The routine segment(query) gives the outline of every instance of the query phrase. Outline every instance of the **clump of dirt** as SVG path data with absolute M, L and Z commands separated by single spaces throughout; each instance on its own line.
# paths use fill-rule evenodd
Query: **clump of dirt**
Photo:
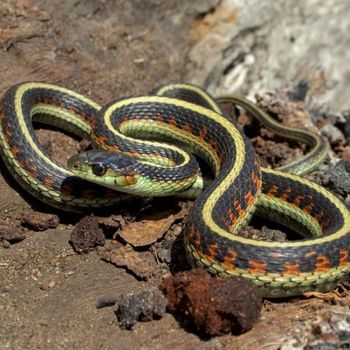
M 11 244 L 22 241 L 26 238 L 25 231 L 20 227 L 1 227 L 0 230 L 0 239 L 1 245 L 5 248 L 9 248 Z
M 98 222 L 94 215 L 89 215 L 91 216 L 86 216 L 81 219 L 76 225 L 71 235 L 71 239 L 70 240 L 76 252 L 81 253 L 88 253 L 92 249 L 97 246 L 103 246 L 105 243 L 105 237 L 102 230 L 99 226 Z
M 262 299 L 257 293 L 255 286 L 249 281 L 238 277 L 226 278 L 218 278 L 210 276 L 207 272 L 201 269 L 197 269 L 187 272 L 183 272 L 164 280 L 159 288 L 166 294 L 168 301 L 168 310 L 177 315 L 181 315 L 183 322 L 193 325 L 203 335 L 216 336 L 231 333 L 238 334 L 243 333 L 252 328 L 259 317 L 262 303 Z
M 56 214 L 45 213 L 31 212 L 29 213 L 23 217 L 23 225 L 35 231 L 45 231 L 45 230 L 57 228 L 59 224 L 59 218 Z

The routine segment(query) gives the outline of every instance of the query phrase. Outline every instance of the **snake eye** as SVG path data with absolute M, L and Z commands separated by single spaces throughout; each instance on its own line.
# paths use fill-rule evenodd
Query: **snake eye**
M 92 173 L 97 176 L 102 176 L 106 173 L 107 169 L 107 167 L 106 167 L 102 164 L 96 164 L 94 165 L 93 165 L 92 169 Z

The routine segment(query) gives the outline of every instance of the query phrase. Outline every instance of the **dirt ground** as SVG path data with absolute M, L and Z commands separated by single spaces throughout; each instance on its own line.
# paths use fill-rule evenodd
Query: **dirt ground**
M 167 314 L 158 321 L 137 323 L 130 332 L 120 329 L 112 307 L 96 308 L 97 301 L 103 297 L 125 294 L 159 284 L 160 279 L 169 273 L 167 269 L 159 266 L 154 256 L 145 249 L 135 250 L 143 264 L 151 266 L 138 270 L 120 268 L 100 258 L 109 249 L 103 248 L 94 250 L 87 254 L 77 254 L 69 242 L 73 228 L 80 218 L 75 214 L 64 214 L 39 203 L 20 189 L 1 164 L 0 190 L 0 225 L 19 228 L 26 238 L 6 248 L 0 248 L 0 349 L 194 349 L 284 349 L 307 346 L 317 348 L 312 342 L 317 338 L 320 323 L 328 320 L 331 314 L 341 317 L 347 313 L 349 302 L 345 288 L 329 294 L 278 301 L 264 301 L 261 318 L 251 331 L 239 336 L 228 335 L 206 340 L 182 328 L 173 316 Z M 52 0 L 43 5 L 39 0 L 3 0 L 0 5 L 0 96 L 9 86 L 22 81 L 37 80 L 55 83 L 79 91 L 102 104 L 116 97 L 145 93 L 164 83 L 182 80 L 187 52 L 195 39 L 191 34 L 192 24 L 201 18 L 203 1 L 180 1 L 168 2 L 156 0 L 110 1 L 102 0 L 88 1 Z M 63 163 L 78 150 L 78 142 L 58 132 L 38 130 L 38 134 L 43 143 L 48 145 L 56 158 Z M 24 227 L 23 220 L 34 215 L 51 219 L 57 215 L 59 222 L 57 227 L 39 231 Z M 138 209 L 132 208 L 122 218 L 119 212 L 101 219 L 112 232 L 127 217 L 134 218 Z M 181 202 L 175 202 L 162 211 L 175 216 Z M 182 217 L 173 218 L 172 222 L 164 220 L 163 231 L 171 226 L 174 235 L 178 229 L 174 222 Z M 152 215 L 165 204 L 161 201 L 155 204 Z M 111 234 L 107 239 L 109 245 L 113 244 L 115 237 Z

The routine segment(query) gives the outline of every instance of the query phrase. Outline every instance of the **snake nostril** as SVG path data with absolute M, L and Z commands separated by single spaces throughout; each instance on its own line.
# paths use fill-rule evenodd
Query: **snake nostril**
M 74 162 L 71 167 L 72 167 L 73 170 L 80 170 L 80 166 L 79 162 Z

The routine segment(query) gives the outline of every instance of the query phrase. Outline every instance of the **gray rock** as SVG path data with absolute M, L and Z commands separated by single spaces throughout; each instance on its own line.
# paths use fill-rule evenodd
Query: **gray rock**
M 194 26 L 194 31 L 201 29 L 199 39 L 189 52 L 186 79 L 205 87 L 215 95 L 236 92 L 251 96 L 258 92 L 275 90 L 276 88 L 303 80 L 307 81 L 310 87 L 309 96 L 322 97 L 322 102 L 329 104 L 332 110 L 343 110 L 349 107 L 348 98 L 350 87 L 346 78 L 350 73 L 349 58 L 350 32 L 350 2 L 341 0 L 328 2 L 320 0 L 307 1 L 297 0 L 293 1 L 283 0 L 274 1 L 264 0 L 222 0 L 216 8 L 203 17 L 202 26 Z

